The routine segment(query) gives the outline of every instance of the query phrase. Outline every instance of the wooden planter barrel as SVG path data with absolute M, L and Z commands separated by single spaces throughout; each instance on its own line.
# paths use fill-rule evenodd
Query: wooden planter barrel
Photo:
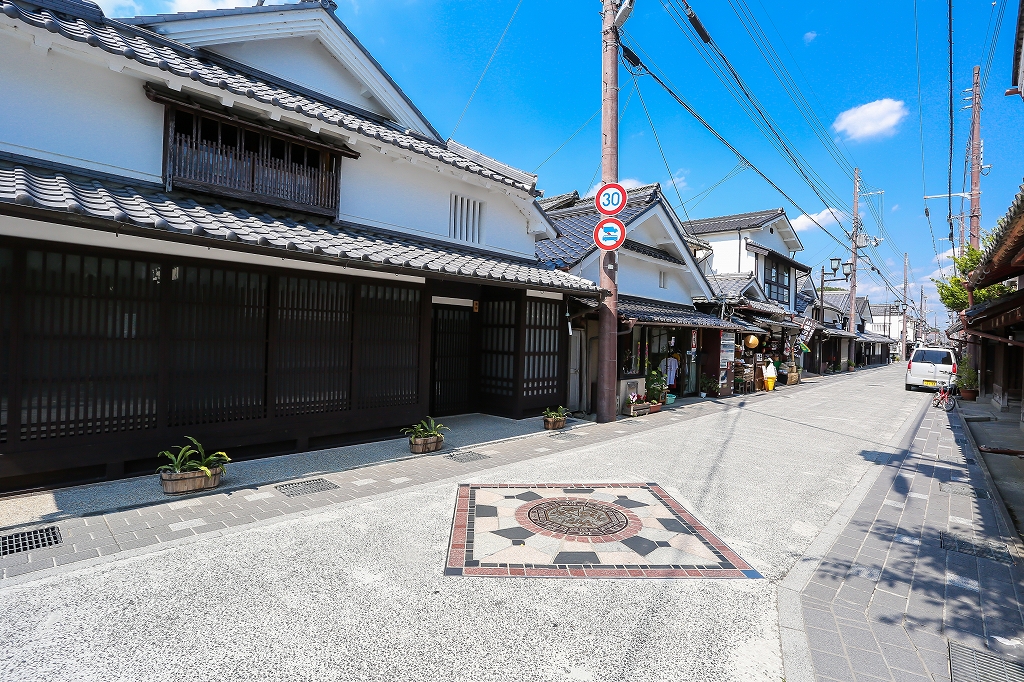
M 564 428 L 566 421 L 565 417 L 556 418 L 552 417 L 544 417 L 544 428 L 548 430 L 556 430 Z
M 968 401 L 975 401 L 978 396 L 978 389 L 970 389 L 960 388 L 959 390 L 962 399 Z
M 444 439 L 443 435 L 423 438 L 410 438 L 409 441 L 410 452 L 416 454 L 430 453 L 442 449 Z
M 625 415 L 634 417 L 637 416 L 643 416 L 649 414 L 650 410 L 650 403 L 644 402 L 642 403 L 638 403 L 627 405 L 624 411 Z
M 167 494 L 183 494 L 218 487 L 224 470 L 222 466 L 211 470 L 210 477 L 201 471 L 193 471 L 177 473 L 161 472 L 160 476 L 163 492 Z

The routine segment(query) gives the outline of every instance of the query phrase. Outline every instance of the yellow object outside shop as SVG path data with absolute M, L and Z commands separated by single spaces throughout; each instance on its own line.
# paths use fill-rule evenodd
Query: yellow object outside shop
M 768 391 L 773 391 L 775 386 L 776 378 L 772 377 L 765 377 L 764 381 L 765 383 L 765 389 Z

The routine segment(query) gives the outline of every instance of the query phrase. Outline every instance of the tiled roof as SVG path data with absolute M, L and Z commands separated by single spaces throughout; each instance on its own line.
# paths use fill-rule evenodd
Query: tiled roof
M 814 299 L 811 295 L 802 291 L 798 291 L 795 298 L 795 304 L 794 308 L 796 313 L 802 315 L 807 308 L 809 306 L 813 303 Z
M 536 241 L 536 253 L 540 259 L 557 267 L 570 267 L 579 263 L 597 248 L 593 240 L 593 232 L 598 222 L 604 217 L 597 211 L 593 197 L 579 198 L 576 192 L 543 199 L 538 202 L 545 211 L 559 236 L 554 239 Z M 648 210 L 661 196 L 660 186 L 656 183 L 629 190 L 627 204 L 616 217 L 627 226 L 636 218 Z M 710 248 L 706 242 L 685 233 L 679 233 L 680 238 L 692 247 L 701 248 Z M 666 211 L 672 211 L 671 207 L 665 202 Z
M 976 286 L 981 287 L 1000 282 L 1019 272 L 1020 268 L 1013 268 L 1012 262 L 1024 242 L 1024 185 L 1023 183 L 1003 218 L 998 222 L 980 262 L 971 274 L 969 281 Z
M 707 278 L 715 294 L 728 300 L 739 299 L 754 277 L 753 273 L 712 273 Z
M 825 291 L 822 296 L 825 305 L 845 314 L 849 312 L 849 292 L 845 291 L 841 292 Z
M 851 338 L 857 338 L 857 334 L 849 332 L 845 330 L 835 328 L 827 326 L 823 326 L 821 329 L 824 336 L 832 337 Z
M 777 303 L 770 301 L 755 301 L 747 299 L 737 305 L 737 308 L 745 308 L 769 314 L 778 315 L 788 314 L 786 309 Z
M 696 311 L 693 307 L 670 303 L 653 301 L 636 297 L 620 295 L 618 301 L 618 314 L 625 319 L 634 319 L 639 322 L 656 323 L 676 326 L 708 328 L 742 331 L 740 326 L 730 321 L 723 320 L 718 317 Z
M 884 343 L 886 344 L 895 343 L 894 339 L 887 336 L 882 335 L 872 332 L 866 331 L 864 332 L 857 332 L 858 340 L 870 343 Z
M 734 316 L 730 320 L 740 328 L 740 331 L 756 334 L 765 334 L 769 331 L 760 327 L 740 317 Z
M 762 327 L 778 326 L 782 328 L 797 329 L 801 329 L 801 324 L 784 320 L 776 320 L 755 315 L 751 315 L 751 320 L 756 324 Z
M 379 265 L 389 270 L 424 276 L 434 273 L 488 281 L 596 294 L 595 283 L 557 270 L 546 269 L 537 262 L 524 259 L 505 258 L 475 250 L 346 223 L 332 223 L 299 217 L 276 217 L 257 207 L 240 208 L 205 202 L 177 192 L 165 193 L 154 189 L 138 190 L 127 184 L 119 184 L 53 171 L 44 171 L 9 162 L 0 162 L 0 204 L 12 204 L 101 219 L 134 227 L 157 238 L 171 233 L 209 239 L 212 246 L 218 242 L 238 242 L 286 257 L 288 253 L 318 255 L 348 267 Z
M 747 251 L 753 250 L 762 253 L 766 253 L 771 256 L 774 260 L 780 261 L 791 266 L 799 271 L 806 272 L 810 272 L 812 268 L 803 264 L 787 255 L 782 253 L 749 239 L 746 239 Z
M 31 5 L 23 6 L 10 0 L 0 0 L 0 9 L 9 21 L 18 21 L 93 47 L 99 53 L 106 53 L 129 62 L 134 61 L 138 70 L 157 69 L 232 93 L 242 100 L 253 100 L 298 114 L 306 119 L 378 140 L 384 143 L 537 196 L 536 185 L 512 178 L 450 150 L 446 146 L 399 129 L 398 125 L 381 116 L 367 112 L 204 50 L 197 49 L 148 30 L 100 15 L 88 4 L 75 0 L 37 0 Z M 49 4 L 57 9 L 29 9 Z
M 776 219 L 785 212 L 783 208 L 773 209 L 747 213 L 686 221 L 686 225 L 694 234 L 698 235 L 747 229 L 758 228 Z
M 628 239 L 623 242 L 623 248 L 630 251 L 675 264 L 680 265 L 684 264 L 683 261 L 677 258 L 664 250 L 649 246 L 633 240 Z

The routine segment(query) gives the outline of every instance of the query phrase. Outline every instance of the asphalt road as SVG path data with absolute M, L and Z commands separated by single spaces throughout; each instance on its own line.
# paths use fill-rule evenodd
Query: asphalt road
M 522 680 L 781 680 L 783 672 L 776 597 L 778 584 L 881 454 L 890 451 L 890 440 L 929 395 L 904 391 L 900 365 L 831 380 L 694 420 L 673 422 L 632 435 L 323 509 L 315 515 L 280 522 L 0 589 L 0 679 L 5 680 Z M 585 481 L 650 481 L 659 483 L 764 576 L 762 580 L 580 580 L 444 577 L 443 572 L 457 486 L 461 482 Z

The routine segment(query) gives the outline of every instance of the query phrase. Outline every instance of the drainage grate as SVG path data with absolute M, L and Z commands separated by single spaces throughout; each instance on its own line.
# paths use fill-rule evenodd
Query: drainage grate
M 954 482 L 939 484 L 940 491 L 963 496 L 975 497 L 979 499 L 990 499 L 989 491 L 982 489 L 973 487 L 966 483 Z
M 558 433 L 550 435 L 551 439 L 559 441 L 573 441 L 578 440 L 583 438 L 584 436 L 579 434 L 565 433 Z
M 8 535 L 0 536 L 0 556 L 4 556 L 58 545 L 62 543 L 62 538 L 57 525 L 34 530 L 15 533 Z
M 989 653 L 971 649 L 957 642 L 949 641 L 949 653 L 951 676 L 952 682 L 1024 682 L 1024 666 L 1015 662 L 998 658 Z
M 339 486 L 325 479 L 320 478 L 290 483 L 273 486 L 279 491 L 288 497 L 294 497 L 306 495 L 338 489 Z
M 940 532 L 941 548 L 947 550 L 991 560 L 1010 565 L 1014 563 L 1006 544 L 992 541 L 976 541 L 969 536 L 945 532 Z
M 475 451 L 467 450 L 465 451 L 459 451 L 444 455 L 444 458 L 453 461 L 461 463 L 467 463 L 480 460 L 489 459 L 489 456 Z

